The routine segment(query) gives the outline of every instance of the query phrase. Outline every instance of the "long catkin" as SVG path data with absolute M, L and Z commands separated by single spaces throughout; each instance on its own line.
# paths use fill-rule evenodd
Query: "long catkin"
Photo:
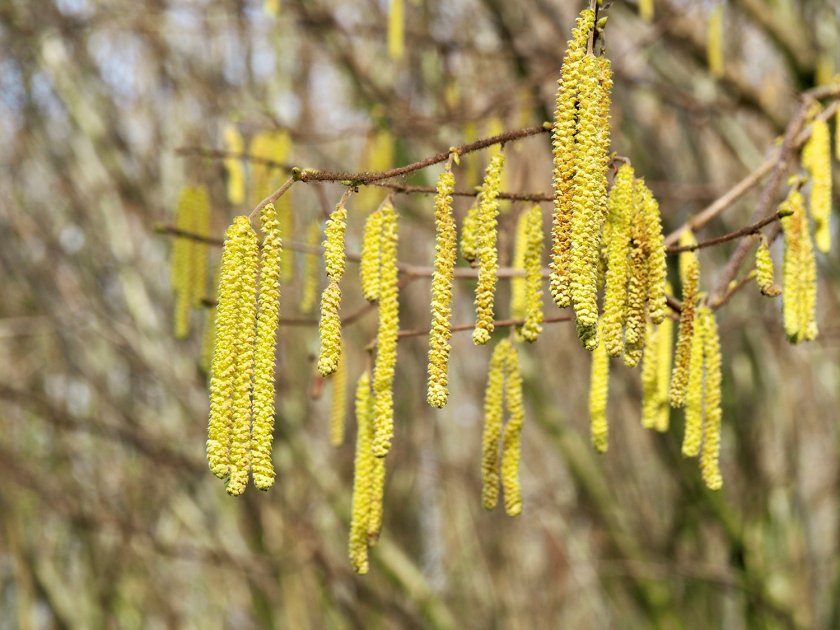
M 253 387 L 253 424 L 251 434 L 251 468 L 254 485 L 260 490 L 268 490 L 274 483 L 275 473 L 271 459 L 275 408 L 275 361 L 276 335 L 279 319 L 280 273 L 282 250 L 281 234 L 276 210 L 273 204 L 268 204 L 261 211 L 263 239 L 260 262 L 259 289 Z
M 672 365 L 672 351 L 674 321 L 667 316 L 657 329 L 657 343 L 655 348 L 650 349 L 657 354 L 657 398 L 659 409 L 654 428 L 660 432 L 665 432 L 669 429 L 670 409 L 670 380 Z
M 609 197 L 608 212 L 609 238 L 607 242 L 607 259 L 606 284 L 604 298 L 603 339 L 608 355 L 615 357 L 621 354 L 623 347 L 623 329 L 625 320 L 627 297 L 628 256 L 630 241 L 630 224 L 633 207 L 633 193 L 634 171 L 630 164 L 624 164 L 618 171 Z
M 448 367 L 450 351 L 452 304 L 452 290 L 456 252 L 456 233 L 455 222 L 452 212 L 452 196 L 455 180 L 448 166 L 439 178 L 435 203 L 435 214 L 436 236 L 434 270 L 432 282 L 431 327 L 429 336 L 427 398 L 428 405 L 438 408 L 444 407 L 448 399 Z
M 223 164 L 227 174 L 227 183 L 226 187 L 229 204 L 236 205 L 242 204 L 245 200 L 245 172 L 241 158 L 233 156 L 240 155 L 244 152 L 244 141 L 238 129 L 233 125 L 226 125 L 223 134 L 223 138 L 226 149 L 231 156 L 224 159 Z
M 689 370 L 685 399 L 685 429 L 682 447 L 682 454 L 686 457 L 696 457 L 700 452 L 703 433 L 703 424 L 705 393 L 704 347 L 706 332 L 706 321 L 699 315 L 704 311 L 702 306 L 694 320 L 694 329 L 691 340 Z
M 322 294 L 321 309 L 321 317 L 319 325 L 321 341 L 321 345 L 317 367 L 319 373 L 323 376 L 333 374 L 338 368 L 341 356 L 341 321 L 339 315 L 341 296 L 339 284 L 345 269 L 345 249 L 344 242 L 346 226 L 347 211 L 343 204 L 339 204 L 331 214 L 325 227 L 324 254 L 325 266 L 329 284 Z
M 479 223 L 478 218 L 479 206 L 476 201 L 469 209 L 464 219 L 461 231 L 460 250 L 462 257 L 471 264 L 475 263 L 478 257 L 478 243 Z
M 376 302 L 379 298 L 381 265 L 380 265 L 382 230 L 382 209 L 377 209 L 367 217 L 364 228 L 359 270 L 363 296 L 370 302 Z
M 696 308 L 695 304 L 699 287 L 700 273 L 699 262 L 694 252 L 682 252 L 680 256 L 680 273 L 682 284 L 682 310 L 680 316 L 676 349 L 669 397 L 671 405 L 676 408 L 682 407 L 685 402 L 685 393 L 688 381 L 691 356 L 691 341 L 694 330 L 694 317 Z M 685 232 L 680 239 L 680 245 L 688 245 L 694 243 L 695 239 L 690 232 Z
M 474 344 L 479 345 L 487 343 L 494 328 L 494 302 L 498 268 L 497 233 L 497 220 L 499 209 L 498 195 L 501 188 L 501 180 L 504 163 L 504 153 L 500 151 L 492 157 L 485 171 L 485 178 L 480 191 L 478 217 L 478 252 L 479 274 L 475 295 L 476 325 L 472 336 Z
M 816 303 L 816 264 L 802 195 L 797 189 L 792 189 L 780 207 L 780 214 L 786 215 L 781 220 L 785 237 L 785 249 L 783 263 L 783 317 L 786 334 L 792 343 L 814 340 L 818 333 L 815 315 Z
M 370 495 L 373 475 L 374 461 L 372 450 L 373 424 L 373 400 L 371 395 L 369 373 L 365 372 L 358 381 L 355 397 L 355 411 L 357 426 L 350 532 L 349 537 L 349 555 L 354 571 L 364 575 L 368 570 L 368 552 L 367 533 L 370 509 Z
M 482 439 L 482 503 L 485 509 L 490 510 L 494 508 L 498 501 L 500 477 L 499 472 L 499 464 L 502 436 L 505 371 L 507 359 L 511 345 L 509 339 L 503 339 L 495 346 L 490 362 L 484 400 L 484 423 Z
M 331 378 L 332 388 L 332 395 L 330 409 L 330 417 L 329 428 L 330 442 L 332 446 L 339 446 L 344 443 L 345 429 L 345 415 L 347 399 L 346 388 L 347 369 L 346 368 L 346 358 L 343 353 L 338 365 Z
M 625 317 L 624 350 L 623 359 L 626 366 L 635 367 L 640 360 L 644 346 L 645 322 L 647 299 L 649 291 L 648 244 L 645 216 L 645 184 L 640 178 L 634 185 L 634 211 L 631 222 L 631 230 L 632 243 L 630 249 L 630 267 L 628 273 L 627 303 Z
M 607 407 L 609 380 L 609 357 L 603 344 L 599 344 L 592 353 L 591 361 L 591 374 L 589 400 L 589 406 L 592 444 L 598 452 L 603 453 L 608 450 L 608 432 Z
M 505 403 L 508 413 L 508 420 L 505 426 L 502 447 L 502 454 L 501 473 L 504 496 L 505 511 L 510 516 L 518 516 L 522 510 L 522 500 L 519 476 L 519 471 L 521 455 L 521 434 L 524 421 L 524 410 L 522 388 L 522 381 L 517 350 L 513 344 L 509 344 L 507 351 L 505 383 Z
M 781 289 L 775 284 L 775 278 L 774 265 L 767 239 L 762 234 L 756 252 L 755 266 L 756 272 L 756 282 L 762 294 L 769 297 L 776 297 L 781 293 Z
M 719 468 L 719 453 L 720 449 L 722 413 L 721 404 L 722 365 L 718 330 L 714 315 L 710 309 L 704 306 L 699 309 L 698 316 L 703 323 L 704 335 L 704 361 L 706 369 L 706 382 L 704 430 L 703 446 L 700 464 L 703 481 L 710 490 L 717 490 L 722 487 L 723 481 Z
M 543 239 L 542 213 L 539 206 L 535 205 L 526 213 L 527 221 L 527 247 L 524 257 L 525 280 L 524 311 L 524 322 L 519 331 L 523 339 L 529 342 L 534 342 L 542 332 L 543 313 L 542 304 L 542 261 Z
M 810 214 L 814 222 L 814 239 L 817 249 L 824 253 L 829 251 L 831 242 L 830 223 L 832 192 L 831 157 L 830 134 L 828 122 L 820 119 L 815 119 L 811 127 L 812 133 L 803 150 L 803 163 L 811 176 Z

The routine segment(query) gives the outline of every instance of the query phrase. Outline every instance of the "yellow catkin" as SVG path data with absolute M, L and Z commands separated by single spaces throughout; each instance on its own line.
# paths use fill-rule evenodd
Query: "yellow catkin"
M 720 449 L 722 413 L 721 408 L 721 385 L 722 381 L 720 344 L 717 326 L 713 313 L 706 307 L 701 307 L 698 316 L 703 323 L 704 335 L 704 360 L 706 368 L 706 382 L 704 432 L 703 445 L 700 464 L 702 477 L 705 484 L 710 490 L 718 490 L 722 487 L 723 482 L 719 467 L 719 453 Z
M 403 0 L 390 0 L 389 4 L 388 25 L 388 29 L 387 33 L 388 39 L 388 49 L 389 55 L 392 60 L 398 60 L 402 58 L 404 51 L 404 35 L 405 25 Z
M 374 468 L 374 459 L 372 451 L 373 419 L 373 400 L 371 395 L 369 373 L 365 372 L 358 381 L 355 397 L 355 411 L 357 427 L 352 498 L 351 521 L 349 539 L 349 555 L 355 573 L 364 574 L 368 571 L 368 555 L 367 532 L 370 509 L 370 497 Z
M 603 343 L 599 344 L 593 351 L 592 355 L 590 389 L 589 396 L 589 407 L 592 444 L 598 452 L 603 453 L 608 450 L 608 434 L 607 405 L 609 381 L 609 357 Z
M 803 163 L 811 176 L 810 214 L 814 222 L 814 241 L 818 250 L 825 253 L 829 251 L 831 242 L 830 229 L 830 222 L 832 190 L 830 134 L 827 121 L 816 119 L 811 125 L 812 133 L 803 150 Z
M 481 460 L 482 476 L 482 503 L 485 509 L 490 510 L 494 508 L 498 501 L 500 479 L 499 470 L 499 464 L 502 434 L 504 391 L 506 362 L 511 346 L 509 339 L 503 339 L 495 346 L 490 362 L 484 400 L 484 423 L 482 439 L 482 456 Z
M 789 340 L 793 343 L 815 339 L 818 333 L 815 316 L 816 302 L 816 264 L 802 195 L 798 190 L 792 189 L 780 207 L 780 213 L 787 214 L 781 220 L 785 236 L 785 250 L 783 264 L 783 316 L 785 329 Z
M 525 278 L 525 302 L 524 323 L 519 330 L 522 338 L 529 342 L 534 342 L 542 332 L 543 313 L 542 306 L 542 261 L 543 239 L 542 214 L 540 207 L 535 204 L 527 214 L 527 247 L 524 258 Z
M 316 301 L 320 274 L 319 258 L 316 254 L 308 252 L 304 254 L 304 260 L 303 277 L 301 291 L 300 309 L 302 313 L 310 313 L 314 310 Z M 320 234 L 320 229 L 317 222 L 312 222 L 308 227 L 306 242 L 309 247 L 317 247 Z
M 323 241 L 325 269 L 329 279 L 336 282 L 340 282 L 345 270 L 345 247 L 344 243 L 346 227 L 347 211 L 343 204 L 339 204 L 330 215 L 325 228 L 325 240 Z
M 524 272 L 526 252 L 528 247 L 528 235 L 530 220 L 527 212 L 521 212 L 517 220 L 514 242 L 514 250 L 511 264 L 512 268 Z M 517 276 L 510 279 L 511 303 L 511 318 L 516 319 L 524 319 L 526 310 L 526 282 L 524 276 Z
M 774 265 L 767 239 L 762 234 L 756 253 L 755 265 L 756 273 L 756 282 L 762 294 L 771 297 L 776 297 L 781 293 L 781 289 L 775 284 L 774 271 Z
M 506 513 L 510 516 L 518 516 L 522 510 L 522 501 L 519 477 L 519 470 L 521 455 L 521 433 L 524 421 L 524 410 L 522 388 L 522 381 L 517 351 L 514 345 L 509 343 L 506 360 L 506 375 L 504 387 L 505 393 L 505 403 L 508 414 L 508 420 L 505 426 L 502 450 L 501 474 L 505 508 Z
M 558 86 L 552 134 L 553 158 L 553 212 L 550 292 L 555 303 L 561 307 L 570 307 L 571 301 L 569 268 L 572 248 L 572 217 L 573 185 L 576 168 L 575 159 L 575 138 L 577 126 L 579 93 L 582 85 L 580 66 L 586 52 L 588 40 L 595 23 L 595 12 L 587 8 L 579 16 L 566 50 Z
M 227 175 L 227 193 L 228 201 L 233 205 L 237 205 L 242 204 L 245 200 L 245 174 L 243 164 L 240 157 L 226 157 L 223 162 Z M 230 153 L 236 155 L 241 155 L 244 151 L 244 141 L 238 129 L 232 125 L 227 125 L 224 130 L 223 135 L 223 139 L 226 150 Z
M 670 402 L 673 407 L 678 408 L 684 406 L 686 386 L 688 382 L 691 350 L 691 341 L 694 329 L 695 304 L 699 287 L 700 273 L 699 262 L 694 252 L 682 252 L 680 256 L 680 273 L 682 285 L 682 304 L 670 391 Z M 680 245 L 688 245 L 696 242 L 691 232 L 685 232 L 680 238 Z
M 373 381 L 374 397 L 374 426 L 373 453 L 378 458 L 384 458 L 390 449 L 394 431 L 393 404 L 393 383 L 397 351 L 397 336 L 399 325 L 397 250 L 398 236 L 397 216 L 392 204 L 387 202 L 382 208 L 382 224 L 379 308 L 379 320 Z
M 659 326 L 657 330 L 657 345 L 652 351 L 657 353 L 657 397 L 659 411 L 654 428 L 660 432 L 666 432 L 669 426 L 670 412 L 670 380 L 672 364 L 672 351 L 674 321 L 668 317 Z
M 321 343 L 319 357 L 317 363 L 317 371 L 324 377 L 334 373 L 338 367 L 341 356 L 341 322 L 339 314 L 341 299 L 341 292 L 338 283 L 331 280 L 323 292 L 321 300 L 321 313 L 319 321 L 319 330 Z
M 834 116 L 835 126 L 835 159 L 840 162 L 840 109 L 839 107 Z M 840 74 L 836 78 L 837 82 L 840 82 Z
M 260 263 L 258 308 L 254 365 L 253 392 L 253 423 L 251 435 L 251 468 L 254 485 L 260 490 L 268 490 L 274 483 L 275 473 L 271 459 L 275 409 L 275 364 L 276 336 L 279 319 L 280 273 L 282 242 L 276 210 L 273 204 L 268 204 L 261 210 L 261 223 L 263 238 Z
M 257 281 L 258 249 L 257 238 L 246 217 L 242 217 L 247 225 L 243 225 L 240 279 L 237 299 L 239 304 L 235 334 L 236 355 L 232 404 L 233 411 L 232 418 L 230 450 L 230 473 L 226 482 L 226 491 L 233 496 L 241 495 L 247 485 L 250 467 L 251 433 L 251 384 L 254 367 L 255 341 L 257 317 Z
M 703 422 L 705 395 L 704 349 L 707 321 L 699 315 L 704 311 L 704 307 L 700 307 L 694 321 L 694 330 L 692 335 L 690 351 L 689 372 L 685 396 L 685 429 L 682 447 L 682 454 L 686 457 L 697 457 L 700 453 L 703 431 Z
M 447 167 L 439 178 L 435 203 L 435 215 L 436 237 L 434 271 L 432 283 L 431 324 L 429 339 L 428 363 L 427 404 L 440 409 L 446 405 L 448 397 L 448 367 L 450 351 L 452 304 L 452 290 L 456 252 L 456 229 L 452 209 L 452 196 L 455 180 L 451 170 Z
M 215 319 L 215 340 L 209 392 L 210 408 L 208 431 L 207 454 L 209 466 L 214 475 L 223 479 L 230 473 L 230 445 L 233 411 L 234 378 L 236 374 L 237 340 L 243 265 L 244 244 L 251 228 L 246 217 L 237 217 L 227 230 L 219 273 L 217 313 Z
M 623 359 L 626 366 L 634 367 L 639 363 L 644 346 L 645 320 L 649 278 L 648 269 L 648 242 L 645 219 L 644 204 L 644 182 L 637 180 L 634 190 L 634 212 L 631 224 L 631 234 L 630 261 L 625 318 L 624 352 Z
M 371 478 L 370 503 L 369 514 L 367 526 L 367 543 L 371 547 L 376 545 L 380 536 L 383 522 L 383 507 L 385 476 L 386 470 L 384 458 L 374 457 Z
M 654 0 L 639 0 L 638 6 L 639 16 L 644 20 L 648 22 L 652 21 L 654 17 Z
M 626 288 L 628 269 L 628 256 L 630 240 L 630 223 L 633 207 L 633 193 L 634 171 L 630 164 L 624 164 L 618 171 L 609 197 L 608 212 L 609 238 L 607 242 L 607 257 L 606 284 L 604 298 L 603 331 L 603 339 L 608 355 L 615 357 L 621 354 L 623 347 L 623 328 L 625 319 L 627 294 Z
M 479 274 L 475 295 L 476 325 L 472 336 L 474 344 L 481 345 L 487 343 L 494 328 L 494 302 L 498 268 L 497 233 L 497 220 L 499 209 L 498 195 L 500 191 L 502 172 L 504 164 L 504 152 L 499 152 L 492 157 L 485 171 L 485 178 L 480 191 L 478 218 L 478 252 Z
M 658 347 L 660 329 L 649 322 L 646 326 L 646 334 L 645 347 L 648 351 L 644 353 L 641 372 L 642 390 L 642 401 L 641 424 L 645 429 L 653 429 L 656 425 L 659 413 L 658 384 L 659 371 L 658 367 L 659 353 L 654 350 Z
M 652 193 L 643 180 L 640 180 L 642 195 L 641 199 L 644 222 L 645 237 L 647 245 L 647 261 L 648 311 L 651 321 L 658 325 L 665 319 L 668 314 L 666 285 L 667 281 L 667 259 L 659 205 Z
M 345 413 L 347 400 L 346 383 L 347 370 L 346 369 L 346 359 L 342 353 L 342 357 L 335 372 L 333 374 L 331 379 L 332 387 L 332 394 L 330 410 L 330 422 L 329 426 L 330 442 L 333 446 L 339 446 L 344 443 L 345 429 Z
M 479 223 L 478 218 L 479 206 L 477 202 L 471 206 L 466 215 L 463 223 L 461 232 L 460 249 L 462 257 L 471 264 L 477 260 L 478 254 L 478 241 Z
M 382 231 L 382 210 L 376 210 L 367 217 L 364 228 L 359 270 L 363 294 L 366 300 L 373 302 L 379 299 L 380 277 L 380 255 Z
M 202 306 L 202 301 L 207 295 L 208 269 L 208 243 L 196 240 L 192 246 L 193 272 L 192 277 L 193 281 L 192 302 L 194 306 Z M 210 237 L 210 209 L 209 196 L 205 187 L 201 186 L 198 190 L 198 195 L 196 213 L 193 230 L 198 235 L 204 237 Z
M 581 82 L 576 140 L 575 171 L 573 185 L 571 232 L 573 244 L 569 268 L 570 288 L 579 336 L 585 347 L 591 351 L 598 345 L 597 269 L 602 225 L 605 218 L 603 210 L 606 206 L 606 162 L 604 158 L 604 124 L 602 107 L 605 96 L 601 84 L 599 63 L 596 58 L 586 55 L 580 65 Z
M 710 73 L 716 77 L 721 77 L 724 73 L 724 43 L 723 30 L 724 8 L 723 2 L 719 1 L 714 4 L 709 12 L 707 30 L 707 61 Z

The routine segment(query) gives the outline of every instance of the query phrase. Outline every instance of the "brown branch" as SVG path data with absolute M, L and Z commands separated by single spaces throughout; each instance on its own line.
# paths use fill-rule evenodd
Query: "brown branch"
M 778 212 L 753 224 L 715 238 L 688 245 L 680 246 L 671 246 L 666 249 L 667 254 L 677 254 L 682 252 L 695 251 L 699 249 L 710 247 L 732 240 L 759 233 L 761 229 L 769 224 L 779 220 L 781 216 Z

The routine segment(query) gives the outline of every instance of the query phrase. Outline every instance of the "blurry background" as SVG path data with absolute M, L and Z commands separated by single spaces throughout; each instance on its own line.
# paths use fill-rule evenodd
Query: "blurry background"
M 747 286 L 720 313 L 724 361 L 723 492 L 705 492 L 695 462 L 681 461 L 682 412 L 673 412 L 667 436 L 641 429 L 639 373 L 614 364 L 609 405 L 611 449 L 598 457 L 589 445 L 587 403 L 589 359 L 568 323 L 549 324 L 537 344 L 521 349 L 527 403 L 522 475 L 525 509 L 517 520 L 481 509 L 479 464 L 482 396 L 490 347 L 474 348 L 468 333 L 454 334 L 450 404 L 440 412 L 425 406 L 425 337 L 401 341 L 396 375 L 397 435 L 388 463 L 384 533 L 367 577 L 353 576 L 346 552 L 355 427 L 351 416 L 344 446 L 328 444 L 329 383 L 313 401 L 317 326 L 281 327 L 278 348 L 277 483 L 272 491 L 231 499 L 204 463 L 207 399 L 200 362 L 205 313 L 195 309 L 189 339 L 174 340 L 169 267 L 171 239 L 154 228 L 171 222 L 179 190 L 201 182 L 211 189 L 213 236 L 221 236 L 232 217 L 254 207 L 254 190 L 241 205 L 228 202 L 223 163 L 188 148 L 225 149 L 224 129 L 236 129 L 246 141 L 262 130 L 286 130 L 291 140 L 288 163 L 321 168 L 380 169 L 413 161 L 472 139 L 549 120 L 566 40 L 582 2 L 563 0 L 405 2 L 404 53 L 388 45 L 386 0 L 215 1 L 211 0 L 3 0 L 0 11 L 0 628 L 247 628 L 838 627 L 840 620 L 838 453 L 840 267 L 836 250 L 819 258 L 819 340 L 796 348 L 785 342 L 779 304 Z M 661 200 L 666 232 L 675 229 L 761 163 L 797 106 L 796 93 L 830 78 L 840 61 L 837 0 L 731 0 L 724 6 L 723 75 L 713 78 L 707 66 L 707 27 L 714 3 L 657 0 L 651 21 L 641 19 L 636 2 L 621 0 L 608 11 L 607 50 L 615 71 L 612 149 L 630 157 Z M 433 253 L 432 198 L 397 194 L 403 261 L 429 266 Z M 551 192 L 548 136 L 542 135 L 508 146 L 507 190 Z M 308 184 L 293 188 L 294 238 L 301 241 L 339 198 L 341 186 Z M 372 312 L 346 330 L 350 388 L 363 369 L 376 318 Z M 428 326 L 429 281 L 417 278 L 401 294 L 402 329 Z M 351 197 L 348 251 L 359 252 L 361 223 L 386 192 L 375 188 Z M 746 225 L 758 195 L 751 193 L 697 235 L 703 239 Z M 297 254 L 293 280 L 282 288 L 282 317 L 316 321 L 300 308 L 304 257 Z M 705 289 L 712 289 L 733 243 L 700 252 Z M 476 152 L 456 172 L 459 189 L 476 186 L 487 156 Z M 471 281 L 459 281 L 454 323 L 472 322 Z M 344 313 L 362 306 L 354 265 L 348 265 Z M 509 259 L 511 225 L 523 204 L 507 204 L 503 218 L 502 260 Z M 409 177 L 408 184 L 434 185 L 440 166 Z M 508 282 L 499 282 L 498 316 L 508 315 Z M 470 200 L 457 200 L 459 224 Z M 546 314 L 560 314 L 546 295 Z

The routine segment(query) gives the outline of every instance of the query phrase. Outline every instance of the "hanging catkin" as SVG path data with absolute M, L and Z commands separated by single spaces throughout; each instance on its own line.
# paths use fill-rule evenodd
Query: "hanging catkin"
M 718 330 L 714 315 L 708 307 L 702 306 L 697 313 L 702 324 L 704 333 L 704 361 L 706 370 L 705 381 L 705 409 L 703 445 L 700 464 L 703 481 L 710 490 L 717 490 L 722 487 L 723 482 L 719 467 L 719 453 L 720 449 L 722 413 L 721 406 L 721 385 L 722 381 L 720 344 Z
M 641 188 L 641 198 L 647 256 L 648 315 L 654 324 L 660 324 L 668 314 L 666 285 L 667 281 L 667 267 L 666 252 L 659 205 L 651 191 L 642 179 L 638 184 Z
M 669 426 L 670 412 L 670 384 L 673 350 L 673 334 L 674 322 L 670 317 L 666 317 L 656 330 L 656 346 L 651 348 L 651 354 L 657 353 L 657 396 L 659 411 L 654 428 L 660 432 L 666 432 Z
M 404 5 L 403 0 L 389 0 L 388 27 L 388 49 L 389 55 L 392 60 L 398 60 L 402 58 L 404 50 L 404 32 L 405 28 L 404 19 Z
M 325 267 L 329 282 L 321 297 L 321 316 L 319 324 L 321 346 L 317 366 L 318 371 L 323 377 L 332 374 L 338 369 L 341 356 L 341 321 L 339 315 L 341 296 L 339 284 L 345 269 L 345 257 L 344 242 L 347 211 L 343 204 L 339 203 L 331 214 L 325 229 L 325 239 L 323 243 Z
M 552 132 L 553 160 L 553 196 L 554 210 L 552 230 L 552 244 L 550 290 L 555 303 L 561 307 L 571 306 L 570 277 L 570 266 L 572 246 L 572 216 L 573 188 L 576 169 L 576 155 L 575 138 L 577 126 L 579 93 L 582 85 L 581 62 L 586 54 L 587 45 L 595 20 L 595 12 L 589 9 L 581 11 L 567 46 L 557 92 L 554 124 Z
M 251 432 L 251 468 L 254 484 L 258 489 L 267 490 L 274 484 L 275 473 L 271 459 L 275 408 L 275 362 L 276 334 L 279 320 L 280 266 L 282 254 L 282 243 L 277 213 L 273 204 L 268 204 L 261 210 L 261 223 L 263 238 L 260 262 L 258 307 L 253 386 L 253 424 Z
M 344 443 L 345 427 L 346 387 L 347 370 L 346 369 L 346 358 L 343 353 L 337 367 L 331 378 L 332 388 L 332 394 L 330 410 L 330 422 L 329 426 L 330 442 L 332 446 L 339 446 Z
M 535 204 L 528 213 L 527 248 L 524 261 L 525 273 L 525 321 L 520 331 L 522 338 L 529 342 L 534 342 L 542 332 L 543 313 L 542 304 L 542 268 L 543 236 L 542 211 L 539 206 Z
M 679 260 L 680 274 L 682 285 L 682 304 L 670 391 L 670 401 L 672 406 L 676 408 L 682 407 L 685 402 L 685 393 L 688 382 L 691 350 L 691 341 L 694 330 L 695 303 L 699 286 L 700 273 L 699 262 L 695 253 L 690 251 L 680 253 Z M 691 232 L 684 232 L 680 238 L 680 245 L 690 245 L 696 242 Z
M 397 251 L 398 232 L 397 214 L 389 200 L 382 206 L 382 231 L 380 261 L 379 321 L 373 379 L 374 401 L 374 426 L 373 453 L 378 458 L 384 458 L 390 449 L 394 431 L 393 408 L 393 383 L 397 351 L 397 337 L 399 322 Z
M 724 44 L 723 31 L 724 6 L 722 0 L 717 0 L 710 9 L 708 18 L 707 31 L 707 59 L 709 70 L 712 76 L 719 77 L 723 76 L 724 72 L 724 52 L 723 48 Z
M 624 364 L 634 368 L 640 360 L 644 346 L 645 320 L 648 291 L 648 247 L 644 206 L 644 192 L 645 186 L 643 180 L 637 180 L 634 189 L 634 211 L 632 216 L 630 232 L 632 240 L 630 250 L 630 267 L 628 273 L 627 303 L 625 313 Z
M 498 501 L 500 477 L 499 472 L 499 464 L 502 435 L 504 393 L 505 383 L 505 371 L 508 354 L 511 346 L 510 342 L 507 338 L 500 341 L 494 349 L 490 362 L 484 401 L 484 424 L 482 440 L 482 503 L 485 509 L 490 510 L 494 508 Z
M 525 258 L 528 245 L 529 218 L 527 212 L 521 212 L 517 220 L 514 242 L 514 250 L 511 264 L 512 268 L 524 272 L 525 268 Z M 524 319 L 526 310 L 526 281 L 524 276 L 514 276 L 510 281 L 511 303 L 511 318 L 516 319 Z
M 454 176 L 448 165 L 439 178 L 435 203 L 435 215 L 436 237 L 434 271 L 432 283 L 432 301 L 431 306 L 432 316 L 429 340 L 428 364 L 427 401 L 432 407 L 441 408 L 446 405 L 448 397 L 448 367 L 450 351 L 452 300 L 452 290 L 456 251 L 456 231 L 454 218 L 452 212 L 452 195 L 454 188 Z
M 659 413 L 658 384 L 658 362 L 659 356 L 655 349 L 658 345 L 659 329 L 648 321 L 646 328 L 645 348 L 648 350 L 644 354 L 641 373 L 642 387 L 642 402 L 641 423 L 644 428 L 651 429 L 655 427 Z
M 502 447 L 502 454 L 501 473 L 504 496 L 505 511 L 510 516 L 518 516 L 522 510 L 522 501 L 519 477 L 519 468 L 521 456 L 521 433 L 524 421 L 524 410 L 522 390 L 522 381 L 517 350 L 513 344 L 508 344 L 506 361 L 505 392 L 505 404 L 508 414 L 508 419 L 504 429 L 504 435 Z
M 500 191 L 502 171 L 504 164 L 504 153 L 500 151 L 492 157 L 485 171 L 485 178 L 480 191 L 478 217 L 478 252 L 479 274 L 475 293 L 476 325 L 472 336 L 474 344 L 479 345 L 487 343 L 494 328 L 494 301 L 498 268 L 497 233 L 497 220 L 499 209 L 498 195 Z
M 756 271 L 756 282 L 762 294 L 769 297 L 776 297 L 781 293 L 781 289 L 775 284 L 774 271 L 774 265 L 768 243 L 766 237 L 762 234 L 759 239 L 759 244 L 756 251 L 755 267 Z
M 603 344 L 599 344 L 592 352 L 591 362 L 591 376 L 589 398 L 589 406 L 592 444 L 598 452 L 603 453 L 608 450 L 608 436 L 607 405 L 609 381 L 609 357 Z
M 682 454 L 686 457 L 696 457 L 700 452 L 703 433 L 703 421 L 705 392 L 704 369 L 704 348 L 707 322 L 699 314 L 704 310 L 701 306 L 694 320 L 694 329 L 691 339 L 688 381 L 685 396 L 685 429 L 682 447 Z
M 383 522 L 383 506 L 385 475 L 385 459 L 373 456 L 373 461 L 371 477 L 370 503 L 366 534 L 367 544 L 371 547 L 376 545 L 380 536 Z
M 372 452 L 373 420 L 373 401 L 371 396 L 369 372 L 365 372 L 358 381 L 355 398 L 355 412 L 357 423 L 357 428 L 352 499 L 351 521 L 349 539 L 349 555 L 354 571 L 364 575 L 368 570 L 368 553 L 367 532 L 370 509 L 370 499 L 375 459 Z
M 365 299 L 371 302 L 376 302 L 379 298 L 381 263 L 380 265 L 382 230 L 382 210 L 378 209 L 369 215 L 365 222 L 359 270 L 362 289 Z
M 603 338 L 607 353 L 613 357 L 621 355 L 623 347 L 623 328 L 625 319 L 627 295 L 626 288 L 628 269 L 628 256 L 630 241 L 630 224 L 633 208 L 633 193 L 634 171 L 630 164 L 624 164 L 618 171 L 609 197 L 608 212 L 609 238 L 607 242 L 607 257 L 606 284 L 604 297 Z
M 235 157 L 244 153 L 244 141 L 238 129 L 233 125 L 227 125 L 224 130 L 223 137 L 226 150 L 232 156 L 225 158 L 223 162 L 227 175 L 227 196 L 230 204 L 237 205 L 242 204 L 245 200 L 245 173 L 243 164 L 240 157 Z
M 779 213 L 785 216 L 781 220 L 785 237 L 785 248 L 783 264 L 783 316 L 785 329 L 789 340 L 793 343 L 814 340 L 818 333 L 815 317 L 816 299 L 816 264 L 802 194 L 793 187 L 781 205 Z
M 811 127 L 812 133 L 803 150 L 803 163 L 811 176 L 810 214 L 814 222 L 814 241 L 818 250 L 825 253 L 829 251 L 831 242 L 830 227 L 830 221 L 832 190 L 830 135 L 828 122 L 820 119 L 815 119 Z
M 478 218 L 479 206 L 478 201 L 471 206 L 466 215 L 463 223 L 461 232 L 460 249 L 462 257 L 471 264 L 477 260 L 478 254 L 478 243 L 479 223 Z
M 639 0 L 638 5 L 639 16 L 644 20 L 648 22 L 652 22 L 654 15 L 654 0 Z

